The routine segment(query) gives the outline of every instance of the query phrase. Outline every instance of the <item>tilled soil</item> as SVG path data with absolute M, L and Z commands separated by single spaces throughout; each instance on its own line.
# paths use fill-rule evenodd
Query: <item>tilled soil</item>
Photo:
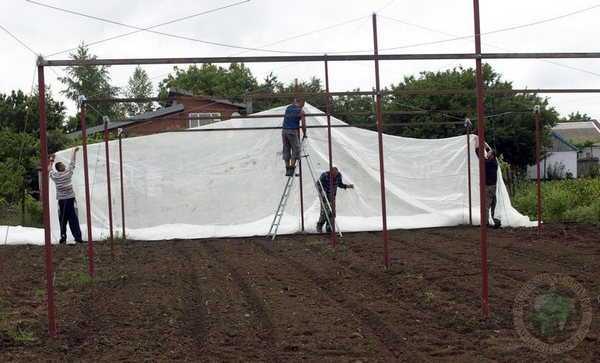
M 383 244 L 380 233 L 346 234 L 334 249 L 326 235 L 280 236 L 274 243 L 264 238 L 225 239 L 151 242 L 135 241 L 116 243 L 114 258 L 108 242 L 96 243 L 96 279 L 87 278 L 86 246 L 58 246 L 53 248 L 59 338 L 47 338 L 43 247 L 35 246 L 0 246 L 0 361 L 341 361 L 346 362 L 389 361 L 600 361 L 600 281 L 600 235 L 597 227 L 582 225 L 547 225 L 540 239 L 534 229 L 489 230 L 490 318 L 482 318 L 479 229 L 469 227 L 390 231 L 391 268 L 383 269 Z M 560 273 L 576 279 L 588 291 L 594 316 L 588 335 L 575 349 L 554 356 L 536 352 L 517 335 L 513 321 L 514 298 L 527 282 L 541 273 Z

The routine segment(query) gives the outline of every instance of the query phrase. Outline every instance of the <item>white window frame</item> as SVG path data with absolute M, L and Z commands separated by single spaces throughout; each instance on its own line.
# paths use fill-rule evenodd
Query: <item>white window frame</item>
M 192 112 L 188 114 L 188 128 L 195 128 L 216 122 L 221 121 L 222 118 L 221 113 L 216 112 L 210 113 L 206 113 Z

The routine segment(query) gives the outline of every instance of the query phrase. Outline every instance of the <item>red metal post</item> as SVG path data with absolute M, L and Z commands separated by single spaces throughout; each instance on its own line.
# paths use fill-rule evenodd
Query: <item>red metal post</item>
M 373 26 L 374 50 L 375 75 L 376 87 L 376 114 L 377 122 L 380 176 L 381 196 L 382 218 L 383 237 L 384 247 L 384 263 L 386 268 L 389 268 L 390 263 L 389 250 L 389 242 L 387 226 L 386 199 L 385 180 L 383 145 L 383 135 L 382 102 L 382 98 L 380 86 L 379 62 L 377 29 L 377 24 L 376 13 L 372 15 Z
M 301 224 L 301 231 L 304 232 L 305 230 L 304 212 L 303 193 L 303 183 L 302 174 L 303 176 L 302 169 L 302 162 L 300 158 L 298 161 L 299 170 L 300 196 L 300 204 Z
M 301 231 L 304 232 L 305 230 L 304 212 L 303 193 L 303 182 L 302 163 L 301 156 L 298 160 L 299 173 L 299 177 L 300 205 L 301 227 Z M 298 93 L 298 80 L 296 77 L 295 82 L 294 97 L 297 97 Z M 303 153 L 304 151 L 303 146 L 301 152 Z
M 331 100 L 329 92 L 329 85 L 328 62 L 326 58 L 324 62 L 325 68 L 325 96 L 327 125 L 328 139 L 328 152 L 330 180 L 330 192 L 333 196 L 334 186 L 334 181 L 332 177 L 331 178 L 333 168 L 332 153 L 331 119 Z M 330 236 L 332 247 L 336 247 L 337 242 L 336 227 L 335 219 L 336 217 L 336 207 L 335 198 L 326 197 L 330 200 L 331 212 L 331 231 Z
M 88 247 L 88 268 L 90 277 L 94 277 L 95 273 L 94 264 L 94 250 L 92 232 L 91 207 L 89 182 L 88 161 L 86 119 L 86 102 L 85 97 L 81 96 L 80 103 L 80 124 L 82 135 L 82 141 L 84 174 L 85 190 L 86 212 L 86 216 Z
M 470 136 L 471 124 L 470 120 L 466 119 L 467 143 L 467 163 L 468 185 L 468 196 L 469 218 L 469 224 L 471 225 L 473 224 L 472 217 L 472 188 L 471 169 Z
M 109 228 L 109 232 L 111 248 L 111 255 L 114 259 L 114 242 L 112 210 L 112 203 L 111 182 L 110 165 L 109 146 L 109 142 L 108 121 L 104 119 L 104 137 L 105 149 L 106 161 L 107 189 L 108 197 L 107 195 L 108 206 Z
M 123 168 L 122 145 L 122 132 L 120 129 L 118 133 L 119 155 L 120 176 L 121 198 L 121 206 L 122 228 L 122 237 L 125 241 L 126 238 L 125 219 L 125 210 L 124 187 Z
M 537 206 L 537 224 L 538 238 L 541 234 L 542 230 L 542 206 L 541 183 L 540 156 L 541 154 L 541 127 L 540 110 L 540 106 L 535 106 L 535 127 L 536 149 L 536 172 Z
M 481 40 L 480 23 L 479 0 L 473 0 L 474 12 L 475 54 L 476 52 L 476 79 L 477 113 L 478 143 L 479 153 L 479 180 L 480 202 L 480 244 L 482 277 L 482 311 L 485 318 L 489 317 L 488 269 L 487 244 L 487 234 L 488 212 L 486 202 L 486 189 L 485 166 L 485 117 L 484 94 L 484 84 L 481 55 Z
M 46 102 L 45 97 L 45 89 L 44 66 L 38 65 L 38 84 L 40 139 L 40 154 L 41 176 L 41 197 L 43 209 L 44 239 L 45 237 L 45 262 L 46 284 L 48 324 L 48 329 L 50 337 L 57 337 L 57 332 L 56 311 L 54 299 L 53 270 L 53 263 L 51 237 L 50 212 L 49 209 L 49 191 L 48 160 L 47 137 Z

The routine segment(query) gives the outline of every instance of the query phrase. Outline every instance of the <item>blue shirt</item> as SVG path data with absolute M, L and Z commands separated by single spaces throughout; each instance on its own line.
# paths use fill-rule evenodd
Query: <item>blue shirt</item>
M 330 187 L 331 187 L 330 183 L 331 183 L 330 179 L 330 174 L 328 171 L 322 173 L 319 179 L 321 183 L 326 194 L 330 197 L 331 197 Z M 337 190 L 338 186 L 339 187 L 345 190 L 348 186 L 342 182 L 342 176 L 340 172 L 338 172 L 335 178 L 333 185 L 333 197 L 335 197 Z
M 286 109 L 284 118 L 283 123 L 283 129 L 300 129 L 300 123 L 301 117 L 302 107 L 294 104 L 290 104 Z

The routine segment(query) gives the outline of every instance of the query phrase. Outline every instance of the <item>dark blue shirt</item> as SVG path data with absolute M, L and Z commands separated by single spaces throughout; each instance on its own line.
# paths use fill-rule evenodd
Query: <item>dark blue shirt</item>
M 300 129 L 300 123 L 301 117 L 302 107 L 294 104 L 290 104 L 286 109 L 284 118 L 283 123 L 283 129 Z
M 330 172 L 327 171 L 322 173 L 319 179 L 321 183 L 326 194 L 331 197 L 330 187 L 331 188 L 330 182 L 331 184 Z M 340 172 L 338 172 L 335 178 L 333 185 L 333 198 L 336 195 L 338 186 L 339 187 L 345 190 L 348 186 L 342 182 L 342 176 Z
M 497 175 L 498 163 L 496 157 L 492 158 L 494 159 L 486 159 L 485 162 L 486 184 L 487 186 L 496 185 L 497 183 Z

